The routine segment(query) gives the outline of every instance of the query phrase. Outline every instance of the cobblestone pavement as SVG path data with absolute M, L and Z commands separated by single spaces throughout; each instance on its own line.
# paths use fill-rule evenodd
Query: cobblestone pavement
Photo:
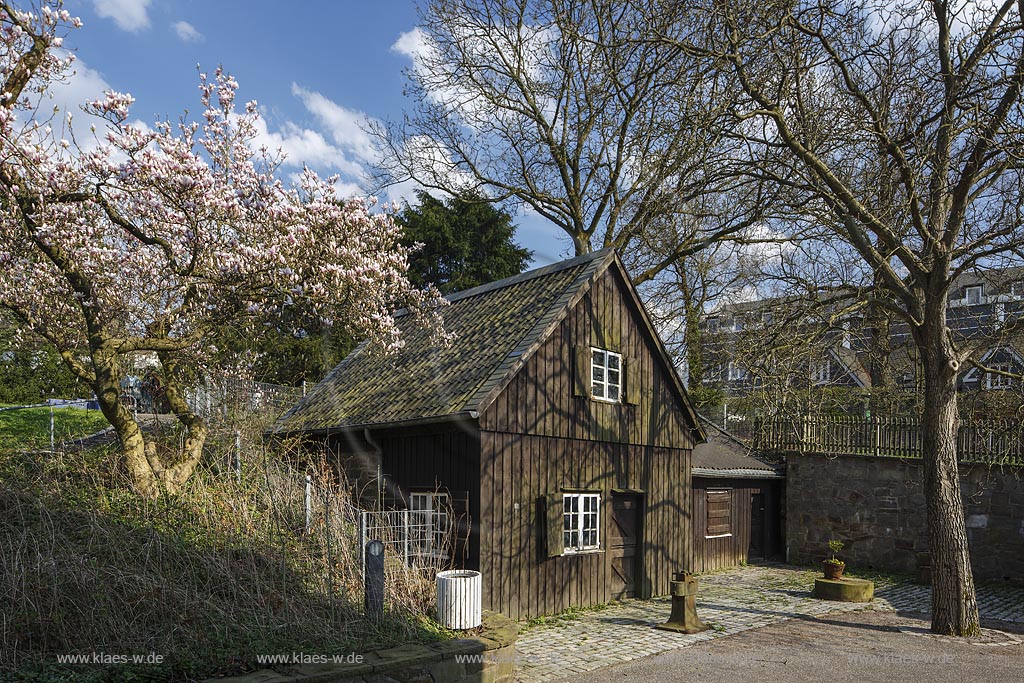
M 689 635 L 657 630 L 651 627 L 666 621 L 670 611 L 670 598 L 661 598 L 645 601 L 631 600 L 561 618 L 553 618 L 527 628 L 517 640 L 517 682 L 528 683 L 554 681 L 585 672 L 795 618 L 868 609 L 908 612 L 929 612 L 931 599 L 929 587 L 884 579 L 876 580 L 874 601 L 870 604 L 821 601 L 810 596 L 818 572 L 781 565 L 744 567 L 699 577 L 698 617 L 712 628 L 702 634 Z M 1008 586 L 980 586 L 977 591 L 981 618 L 1024 623 L 1024 588 Z

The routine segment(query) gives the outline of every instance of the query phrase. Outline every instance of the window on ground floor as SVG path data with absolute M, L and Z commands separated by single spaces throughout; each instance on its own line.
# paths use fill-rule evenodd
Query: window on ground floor
M 569 553 L 600 549 L 600 494 L 594 493 L 563 493 L 562 537 L 564 553 Z
M 705 538 L 732 536 L 731 522 L 732 489 L 707 489 L 706 494 L 706 523 Z
M 451 535 L 451 502 L 448 494 L 443 492 L 418 492 L 410 494 L 409 503 L 410 518 L 409 523 L 409 540 L 420 556 L 446 557 L 450 552 Z

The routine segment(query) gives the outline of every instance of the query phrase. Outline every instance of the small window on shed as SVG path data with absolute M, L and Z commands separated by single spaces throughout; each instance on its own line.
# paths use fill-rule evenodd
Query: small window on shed
M 706 493 L 706 527 L 705 538 L 725 537 L 732 535 L 731 524 L 732 489 L 719 489 L 715 490 L 709 489 Z
M 622 358 L 621 354 L 597 348 L 592 348 L 591 377 L 591 394 L 593 398 L 613 402 L 621 401 L 622 385 Z
M 974 305 L 982 303 L 982 298 L 983 290 L 982 286 L 970 286 L 965 288 L 965 300 L 968 305 Z

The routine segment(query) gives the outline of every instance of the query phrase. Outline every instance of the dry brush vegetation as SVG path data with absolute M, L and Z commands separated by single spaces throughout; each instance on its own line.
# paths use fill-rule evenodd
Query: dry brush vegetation
M 322 654 L 349 653 L 402 642 L 436 640 L 447 635 L 426 616 L 433 608 L 433 571 L 389 565 L 385 619 L 375 621 L 364 616 L 355 506 L 327 465 L 292 446 L 267 447 L 261 442 L 259 421 L 251 421 L 243 430 L 240 475 L 234 469 L 235 430 L 223 428 L 210 444 L 204 466 L 178 495 L 146 500 L 132 492 L 126 475 L 102 447 L 49 454 L 9 451 L 0 453 L 0 620 L 0 679 L 17 671 L 25 680 L 87 680 L 124 680 L 132 669 L 57 665 L 57 656 L 70 653 L 163 654 L 165 665 L 143 671 L 146 680 L 177 680 L 253 668 L 255 655 L 299 651 Z M 306 529 L 304 490 L 306 472 L 312 472 L 316 483 L 311 528 Z M 170 448 L 180 436 L 171 429 L 160 439 Z

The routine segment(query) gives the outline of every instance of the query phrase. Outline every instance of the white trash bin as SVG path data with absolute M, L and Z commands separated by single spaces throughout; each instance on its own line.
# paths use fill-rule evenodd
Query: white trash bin
M 446 628 L 458 630 L 474 628 L 480 626 L 482 619 L 482 582 L 480 572 L 469 570 L 450 570 L 437 573 L 436 579 L 437 601 L 437 614 L 439 623 Z

